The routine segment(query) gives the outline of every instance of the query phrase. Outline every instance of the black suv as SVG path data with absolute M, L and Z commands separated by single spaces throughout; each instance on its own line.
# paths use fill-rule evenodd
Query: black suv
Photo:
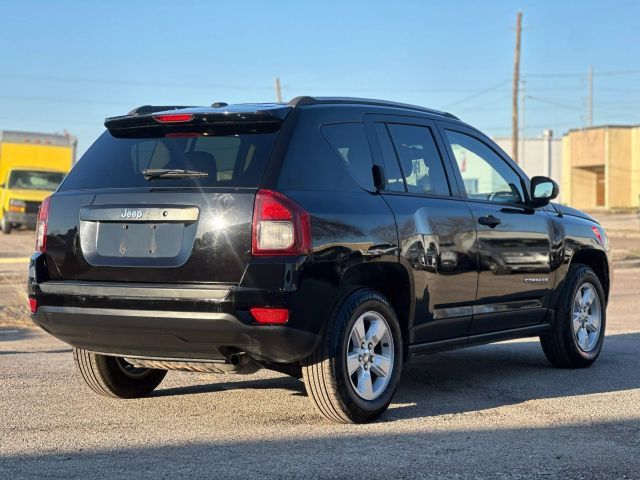
M 545 176 L 529 179 L 493 141 L 450 114 L 409 105 L 366 99 L 298 97 L 287 104 L 215 104 L 210 107 L 145 106 L 106 121 L 106 130 L 80 160 L 55 193 L 42 204 L 29 275 L 29 301 L 35 323 L 72 346 L 79 371 L 91 388 L 102 395 L 129 398 L 147 395 L 159 385 L 168 370 L 250 373 L 261 367 L 303 378 L 310 398 L 323 416 L 338 422 L 365 422 L 376 418 L 388 407 L 398 384 L 403 363 L 417 355 L 514 338 L 538 336 L 552 365 L 568 368 L 587 367 L 597 359 L 603 345 L 611 269 L 608 240 L 603 228 L 587 214 L 548 202 L 559 194 L 557 184 Z

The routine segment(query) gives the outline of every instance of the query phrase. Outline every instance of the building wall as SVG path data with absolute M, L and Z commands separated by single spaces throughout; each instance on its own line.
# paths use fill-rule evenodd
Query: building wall
M 562 138 L 562 157 L 564 160 L 562 163 L 562 183 L 560 183 L 560 190 L 561 194 L 567 203 L 570 203 L 570 199 L 572 198 L 572 191 L 571 187 L 572 181 L 572 168 L 570 158 L 571 160 L 571 143 L 568 135 Z
M 631 159 L 630 172 L 631 176 L 630 195 L 631 204 L 636 205 L 640 207 L 640 127 L 637 127 L 632 130 L 630 142 L 631 144 Z
M 566 203 L 571 206 L 581 209 L 593 209 L 597 207 L 596 199 L 597 179 L 597 172 L 579 168 L 574 168 L 571 174 L 571 196 L 569 199 L 565 196 Z
M 571 151 L 571 167 L 592 167 L 605 165 L 606 153 L 606 133 L 607 129 L 588 129 L 569 132 L 567 136 L 571 142 L 572 146 Z
M 606 134 L 606 142 L 605 189 L 606 208 L 614 208 L 627 207 L 632 205 L 631 191 L 631 134 L 632 130 L 628 128 L 608 128 Z
M 591 209 L 597 207 L 596 199 L 598 192 L 597 172 L 603 172 L 604 184 L 604 208 L 630 208 L 640 206 L 640 126 L 610 126 L 571 131 L 563 137 L 563 178 L 564 202 L 579 209 Z

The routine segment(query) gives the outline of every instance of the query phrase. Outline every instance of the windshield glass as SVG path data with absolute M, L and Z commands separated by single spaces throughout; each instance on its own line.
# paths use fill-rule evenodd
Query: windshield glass
M 47 191 L 55 191 L 64 178 L 66 174 L 58 172 L 30 171 L 22 170 L 16 170 L 11 172 L 9 179 L 8 186 L 11 189 L 41 190 Z
M 277 136 L 277 131 L 262 133 L 233 133 L 222 135 L 180 134 L 173 136 L 134 138 L 118 138 L 107 131 L 90 147 L 69 174 L 62 185 L 60 190 L 144 187 L 258 187 Z M 151 179 L 145 178 L 145 171 L 154 169 L 185 170 L 200 172 L 207 174 L 188 178 L 155 176 Z

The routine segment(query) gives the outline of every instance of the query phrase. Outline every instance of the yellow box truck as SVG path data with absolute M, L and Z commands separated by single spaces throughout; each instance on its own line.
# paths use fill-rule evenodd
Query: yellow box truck
M 76 138 L 68 135 L 50 134 L 10 131 L 1 131 L 0 136 L 0 226 L 3 233 L 8 235 L 15 227 L 22 226 L 35 229 L 39 207 L 42 201 L 55 190 L 73 165 L 76 146 Z

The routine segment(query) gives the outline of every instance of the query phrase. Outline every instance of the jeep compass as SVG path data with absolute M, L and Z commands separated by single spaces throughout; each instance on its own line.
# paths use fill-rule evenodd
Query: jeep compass
M 249 373 L 263 367 L 303 379 L 311 402 L 324 417 L 337 422 L 360 423 L 378 418 L 390 404 L 398 384 L 403 364 L 415 356 L 520 337 L 539 337 L 545 355 L 556 368 L 588 368 L 600 354 L 604 340 L 611 271 L 608 238 L 603 228 L 588 214 L 551 202 L 558 194 L 558 184 L 546 177 L 530 178 L 488 137 L 451 114 L 410 105 L 368 99 L 299 97 L 286 104 L 214 104 L 210 107 L 144 106 L 105 121 L 106 129 L 39 210 L 36 246 L 29 268 L 29 301 L 34 323 L 70 345 L 80 374 L 95 393 L 111 397 L 132 398 L 148 395 L 160 384 L 168 370 Z

